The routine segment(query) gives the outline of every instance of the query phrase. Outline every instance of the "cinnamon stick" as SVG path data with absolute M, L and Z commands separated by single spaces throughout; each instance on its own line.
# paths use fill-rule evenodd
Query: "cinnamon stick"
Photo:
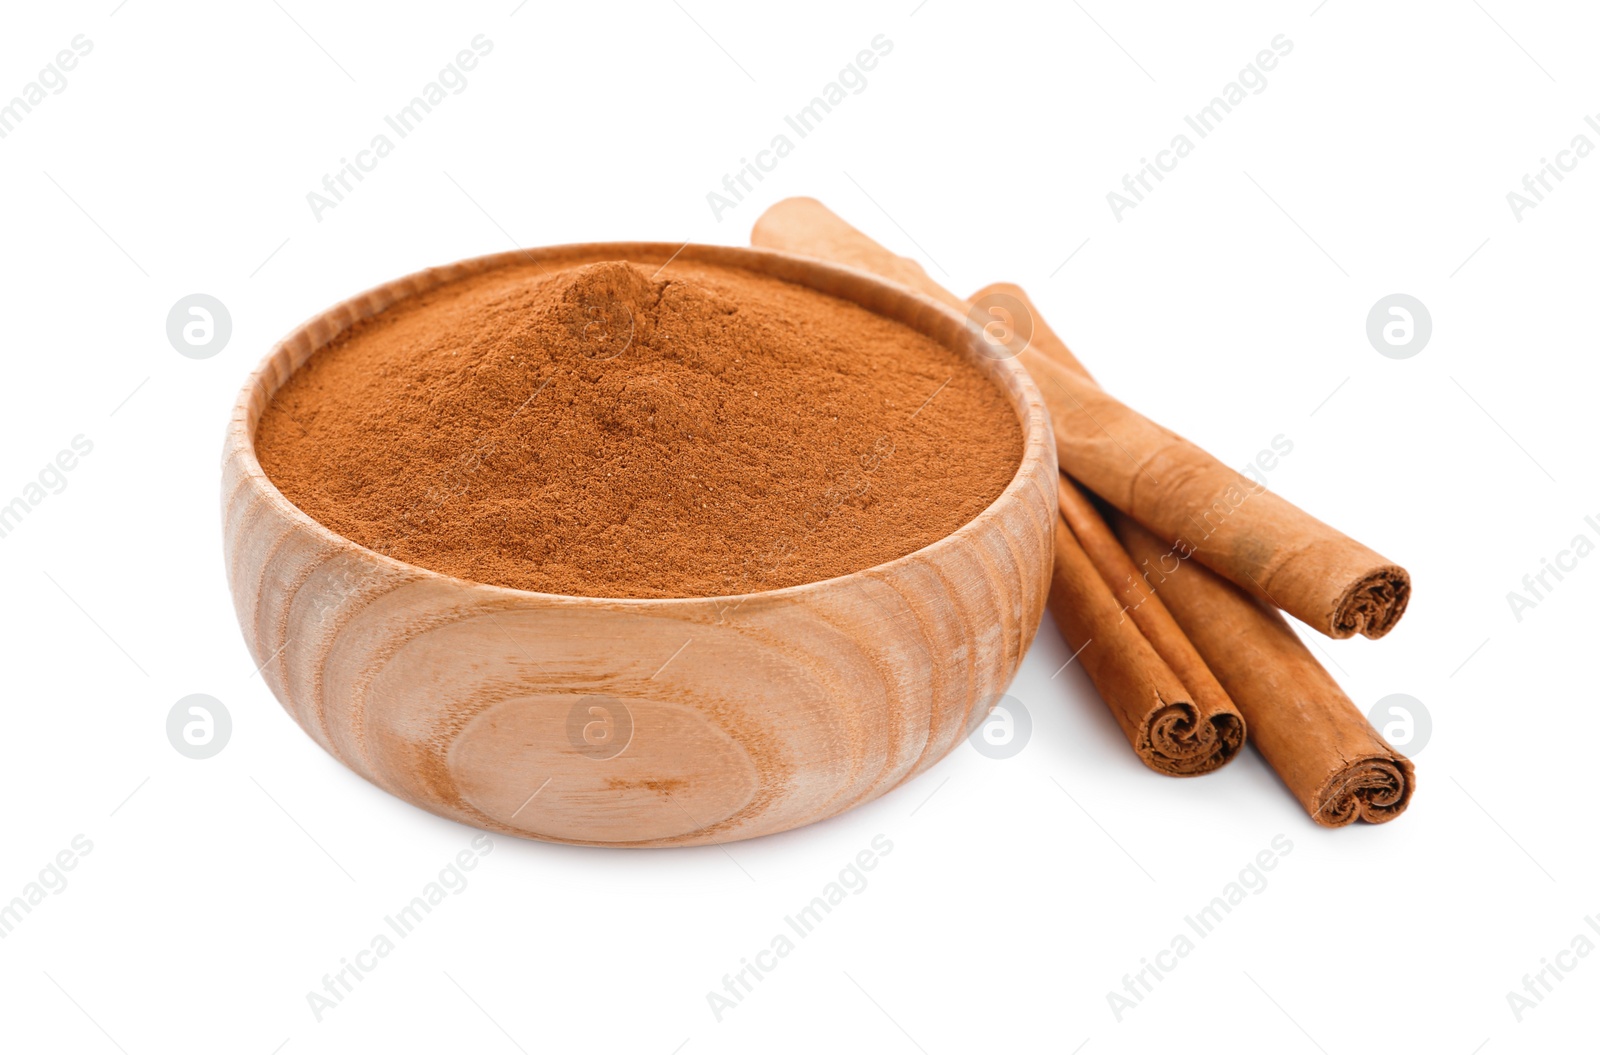
M 894 253 L 862 233 L 814 198 L 792 197 L 773 205 L 759 217 L 752 231 L 751 244 L 756 247 L 775 249 L 821 259 L 867 272 L 909 288 L 941 303 L 961 314 L 967 314 L 970 305 L 931 279 L 918 262 Z
M 1122 602 L 1138 605 L 1142 598 L 1160 597 L 1248 722 L 1251 741 L 1316 823 L 1331 828 L 1361 819 L 1375 824 L 1392 820 L 1407 808 L 1416 783 L 1412 763 L 1387 744 L 1294 632 L 1277 610 L 1190 560 L 1123 514 L 1111 514 L 1111 526 L 1141 570 L 1122 594 Z
M 1136 566 L 1101 515 L 1074 483 L 1064 478 L 1059 481 L 1059 504 L 1064 523 L 1058 526 L 1056 566 L 1049 608 L 1069 647 L 1073 648 L 1142 760 L 1153 769 L 1171 775 L 1198 775 L 1218 768 L 1233 758 L 1244 742 L 1246 722 L 1159 597 L 1150 596 L 1131 606 L 1117 601 L 1114 588 L 1139 576 Z M 1078 545 L 1063 545 L 1069 532 Z
M 1342 638 L 1358 633 L 1377 639 L 1390 631 L 1404 612 L 1411 591 L 1408 572 L 1329 526 L 1172 432 L 1147 419 L 1100 389 L 1059 341 L 1041 341 L 1042 321 L 1024 292 L 1013 285 L 989 286 L 976 296 L 1002 291 L 1017 298 L 1032 314 L 1033 339 L 1020 357 L 1037 383 L 1051 412 L 1060 467 L 1102 498 L 1257 597 L 1278 606 L 1329 637 Z

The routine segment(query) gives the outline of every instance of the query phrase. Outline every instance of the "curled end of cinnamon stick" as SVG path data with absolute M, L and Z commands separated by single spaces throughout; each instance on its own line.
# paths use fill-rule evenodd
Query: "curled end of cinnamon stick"
M 1216 770 L 1232 759 L 1245 740 L 1244 723 L 1237 713 L 1223 712 L 1202 716 L 1191 702 L 1176 702 L 1160 707 L 1147 718 L 1138 752 L 1150 768 L 1171 776 L 1197 776 Z
M 1345 639 L 1357 633 L 1374 640 L 1389 633 L 1405 612 L 1411 591 L 1410 575 L 1400 566 L 1388 565 L 1377 569 L 1358 580 L 1347 589 L 1337 604 L 1333 619 L 1332 636 Z
M 1359 819 L 1372 823 L 1382 823 L 1394 819 L 1407 809 L 1415 781 L 1413 766 L 1409 760 L 1400 755 L 1376 755 L 1355 760 L 1330 776 L 1318 793 L 1318 808 L 1313 814 L 1314 822 L 1326 827 L 1342 827 Z

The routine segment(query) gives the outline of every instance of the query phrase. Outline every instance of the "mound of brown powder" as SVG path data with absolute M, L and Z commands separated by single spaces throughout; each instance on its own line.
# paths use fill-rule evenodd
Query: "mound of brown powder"
M 519 265 L 479 275 L 401 302 L 344 334 L 296 373 L 267 408 L 256 435 L 260 464 L 287 497 L 317 520 L 350 539 L 404 561 L 462 578 L 548 593 L 612 597 L 711 596 L 744 593 L 831 578 L 914 552 L 970 521 L 1000 495 L 1021 462 L 1021 431 L 1006 397 L 970 362 L 900 324 L 807 288 L 733 269 L 677 262 L 660 277 L 631 264 L 607 261 L 557 272 Z

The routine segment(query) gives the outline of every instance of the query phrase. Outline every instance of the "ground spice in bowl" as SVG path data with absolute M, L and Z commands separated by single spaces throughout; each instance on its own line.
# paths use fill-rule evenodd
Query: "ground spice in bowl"
M 896 321 L 824 293 L 733 267 L 682 261 L 663 269 L 605 260 L 561 269 L 515 264 L 469 276 L 399 302 L 345 332 L 316 354 L 278 391 L 259 422 L 255 445 L 261 466 L 285 496 L 316 520 L 357 543 L 420 567 L 487 584 L 572 596 L 648 598 L 736 595 L 832 578 L 907 555 L 950 534 L 992 504 L 1016 474 L 1022 455 L 1022 432 L 1008 398 L 975 362 Z

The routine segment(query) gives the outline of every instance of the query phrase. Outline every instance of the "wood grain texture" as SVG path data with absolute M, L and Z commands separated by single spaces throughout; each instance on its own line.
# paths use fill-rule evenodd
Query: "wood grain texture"
M 964 320 L 871 276 L 782 253 L 712 246 L 628 243 L 516 251 L 431 269 L 370 290 L 310 319 L 275 346 L 242 391 L 227 432 L 222 489 L 226 570 L 245 640 L 274 695 L 314 741 L 372 783 L 426 810 L 488 830 L 529 838 L 598 845 L 661 846 L 724 842 L 777 832 L 831 816 L 882 794 L 937 762 L 970 733 L 1010 682 L 1038 627 L 1048 590 L 1058 468 L 1041 395 L 1020 367 L 984 356 L 982 337 Z M 850 300 L 967 354 L 1008 396 L 1023 427 L 1024 452 L 1017 474 L 994 504 L 954 534 L 906 557 L 831 580 L 734 597 L 645 600 L 575 598 L 519 591 L 455 579 L 382 556 L 326 529 L 289 502 L 265 476 L 254 454 L 254 433 L 263 409 L 292 372 L 342 330 L 410 295 L 492 268 L 534 261 L 552 270 L 615 258 L 657 267 L 675 259 L 746 268 Z

